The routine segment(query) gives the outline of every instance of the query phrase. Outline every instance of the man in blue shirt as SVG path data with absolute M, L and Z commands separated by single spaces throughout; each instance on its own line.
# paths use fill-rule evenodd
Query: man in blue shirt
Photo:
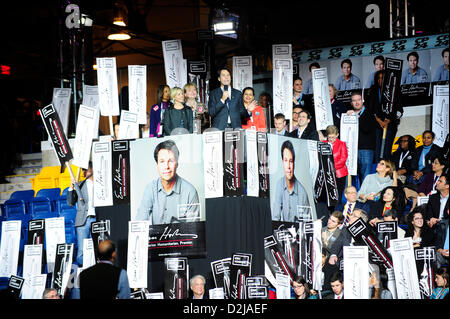
M 401 81 L 401 85 L 408 84 L 414 84 L 418 83 L 429 82 L 428 75 L 426 71 L 418 66 L 419 56 L 417 52 L 413 51 L 407 55 L 407 61 L 409 68 L 403 71 Z
M 298 217 L 298 212 L 301 206 L 309 206 L 309 203 L 305 189 L 296 178 L 294 174 L 295 160 L 295 154 L 293 146 L 290 141 L 286 141 L 282 144 L 281 153 L 284 175 L 278 182 L 276 187 L 275 198 L 272 210 L 272 220 L 284 221 L 289 222 L 294 222 Z
M 336 81 L 335 83 L 335 87 L 336 87 L 338 91 L 349 90 L 359 89 L 361 88 L 361 84 L 360 79 L 356 75 L 352 74 L 352 63 L 350 59 L 344 59 L 341 63 L 341 67 L 343 75 L 339 76 Z
M 176 171 L 178 166 L 179 151 L 174 141 L 170 140 L 166 140 L 157 145 L 154 152 L 154 157 L 157 165 L 157 169 L 160 177 L 150 182 L 146 187 L 135 220 L 152 220 L 152 224 L 166 224 L 179 222 L 196 219 L 200 219 L 200 207 L 198 194 L 194 186 L 184 179 L 177 175 Z
M 442 52 L 443 64 L 436 69 L 435 75 L 433 79 L 434 82 L 441 81 L 448 81 L 449 79 L 449 48 L 445 48 Z

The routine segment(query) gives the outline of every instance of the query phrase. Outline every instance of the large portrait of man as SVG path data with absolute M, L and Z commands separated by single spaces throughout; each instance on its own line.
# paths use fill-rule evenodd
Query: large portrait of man
M 314 198 L 313 200 L 311 179 L 309 173 L 309 162 L 307 142 L 296 139 L 281 137 L 269 135 L 269 160 L 273 160 L 269 168 L 271 172 L 270 190 L 271 204 L 272 220 L 276 221 L 295 222 L 307 219 L 315 219 Z
M 137 152 L 134 156 L 138 163 L 132 161 L 132 187 L 131 210 L 133 220 L 150 220 L 152 225 L 177 223 L 202 220 L 202 207 L 204 207 L 204 194 L 202 184 L 203 177 L 202 172 L 203 163 L 198 159 L 193 159 L 189 145 L 196 145 L 201 148 L 201 138 L 196 144 L 192 139 L 198 138 L 193 135 L 170 136 L 170 139 L 145 139 L 145 141 L 135 141 Z M 179 162 L 182 155 L 184 158 L 183 163 Z M 200 155 L 202 150 L 197 150 Z

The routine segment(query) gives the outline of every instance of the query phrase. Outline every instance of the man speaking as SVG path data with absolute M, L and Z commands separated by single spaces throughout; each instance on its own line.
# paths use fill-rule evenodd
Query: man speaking
M 231 74 L 227 69 L 223 68 L 218 71 L 218 79 L 221 86 L 215 89 L 210 92 L 208 106 L 209 112 L 212 118 L 212 127 L 216 128 L 220 130 L 225 130 L 226 128 L 230 128 L 234 129 L 242 127 L 242 119 L 250 117 L 252 115 L 244 108 L 242 93 L 238 90 L 231 88 Z

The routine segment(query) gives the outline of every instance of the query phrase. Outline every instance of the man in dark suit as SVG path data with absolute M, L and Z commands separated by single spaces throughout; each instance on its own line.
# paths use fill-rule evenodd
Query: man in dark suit
M 306 110 L 302 110 L 299 115 L 298 118 L 298 127 L 290 133 L 290 136 L 295 138 L 306 139 L 314 140 L 319 141 L 319 137 L 318 132 L 314 129 L 313 125 L 310 125 L 311 117 L 310 113 Z
M 242 119 L 248 118 L 252 115 L 245 108 L 243 104 L 243 97 L 241 92 L 231 87 L 231 74 L 227 69 L 223 68 L 218 71 L 218 79 L 220 83 L 220 86 L 210 92 L 208 106 L 209 112 L 212 118 L 212 127 L 216 128 L 220 130 L 225 130 L 225 128 L 230 128 L 234 129 L 242 127 Z
M 339 271 L 333 274 L 330 279 L 330 282 L 333 293 L 328 295 L 323 298 L 326 299 L 344 299 L 344 285 L 342 273 Z
M 442 248 L 444 243 L 445 237 L 448 230 L 449 210 L 449 204 L 448 200 L 449 190 L 449 185 L 448 176 L 443 174 L 439 179 L 436 184 L 436 188 L 437 192 L 429 196 L 429 198 L 426 209 L 425 219 L 429 227 L 430 227 L 435 231 L 436 237 L 436 245 L 438 248 Z
M 78 198 L 78 194 L 74 190 L 74 185 L 75 181 L 72 181 L 72 183 L 68 190 L 67 197 L 67 204 L 70 206 L 77 204 L 77 211 L 75 219 L 75 227 L 77 238 L 77 243 L 78 247 L 76 261 L 80 267 L 83 263 L 83 243 L 85 238 L 91 238 L 91 231 L 90 233 L 91 223 L 96 221 L 95 209 L 93 203 L 93 175 L 92 162 L 89 162 L 88 169 L 82 169 L 85 179 L 80 184 L 80 188 L 82 199 Z
M 96 265 L 92 266 L 81 272 L 79 277 L 80 283 L 80 299 L 104 299 L 130 299 L 130 290 L 128 276 L 125 270 L 115 266 L 113 264 L 116 258 L 116 253 L 115 244 L 110 240 L 104 240 L 99 243 L 98 248 L 98 255 L 99 261 Z

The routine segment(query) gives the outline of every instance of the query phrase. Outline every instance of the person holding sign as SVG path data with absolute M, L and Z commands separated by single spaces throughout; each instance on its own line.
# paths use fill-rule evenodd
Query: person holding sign
M 225 128 L 230 128 L 234 129 L 238 128 L 242 128 L 242 120 L 250 117 L 251 113 L 246 110 L 243 104 L 243 100 L 242 93 L 238 90 L 231 87 L 231 74 L 229 70 L 225 68 L 221 68 L 218 72 L 218 79 L 221 86 L 211 91 L 209 97 L 208 109 L 212 118 L 212 127 L 216 128 L 220 130 L 225 130 Z
M 306 192 L 304 188 L 294 175 L 295 159 L 295 153 L 294 148 L 291 142 L 288 140 L 281 145 L 281 156 L 284 175 L 278 182 L 276 187 L 275 198 L 272 211 L 272 220 L 280 220 L 290 222 L 294 222 L 297 217 L 298 208 L 301 206 L 309 206 L 309 203 Z
M 191 108 L 184 103 L 185 99 L 184 94 L 182 89 L 178 87 L 171 88 L 170 96 L 173 104 L 169 106 L 166 110 L 164 114 L 163 121 L 163 135 L 166 136 L 173 134 L 175 129 L 183 128 L 186 133 L 193 133 L 193 112 Z
M 96 214 L 93 201 L 94 195 L 94 183 L 92 162 L 90 160 L 88 169 L 81 169 L 85 178 L 80 184 L 80 190 L 83 197 L 84 201 L 79 199 L 76 191 L 74 191 L 74 185 L 77 181 L 72 180 L 71 186 L 69 187 L 67 195 L 67 204 L 70 206 L 77 204 L 77 211 L 75 219 L 75 227 L 77 238 L 77 252 L 76 261 L 79 266 L 83 265 L 83 244 L 85 238 L 91 238 L 91 224 L 96 221 Z
M 243 88 L 243 98 L 244 106 L 247 111 L 251 112 L 252 115 L 244 120 L 244 124 L 242 126 L 243 129 L 250 129 L 262 132 L 266 132 L 266 120 L 264 112 L 261 106 L 259 106 L 254 98 L 254 89 L 250 87 Z
M 136 216 L 136 220 L 152 220 L 152 225 L 175 223 L 180 222 L 182 218 L 181 213 L 194 217 L 200 216 L 200 209 L 198 193 L 194 186 L 177 174 L 179 151 L 174 141 L 170 140 L 166 140 L 158 144 L 154 151 L 154 158 L 156 162 L 158 173 L 160 177 L 150 182 L 146 187 Z

